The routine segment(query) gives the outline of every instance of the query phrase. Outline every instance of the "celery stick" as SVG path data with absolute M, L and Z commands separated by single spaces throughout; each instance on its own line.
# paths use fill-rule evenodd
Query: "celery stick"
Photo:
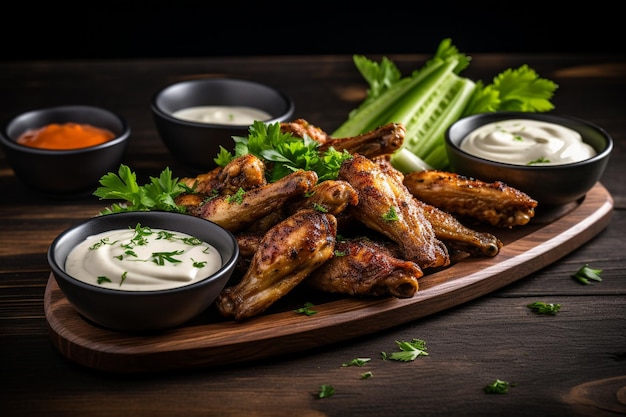
M 391 156 L 391 162 L 394 167 L 403 173 L 407 173 L 415 171 L 421 171 L 426 170 L 433 169 L 433 167 L 420 158 L 410 151 L 404 148 L 402 148 L 397 151 Z
M 393 119 L 390 113 L 396 113 L 398 104 L 405 102 L 405 96 L 420 88 L 423 80 L 443 65 L 443 60 L 432 64 L 415 73 L 409 78 L 404 78 L 383 92 L 380 96 L 373 100 L 367 100 L 359 107 L 351 112 L 347 120 L 336 130 L 330 136 L 338 138 L 357 135 L 374 129 L 389 122 L 400 122 L 402 121 Z
M 429 154 L 444 143 L 444 135 L 447 128 L 455 121 L 459 119 L 474 91 L 475 83 L 467 78 L 462 78 L 454 74 L 450 74 L 446 77 L 449 82 L 441 87 L 437 96 L 433 97 L 427 107 L 407 124 L 407 132 L 405 138 L 404 146 L 423 160 L 428 160 Z M 446 167 L 435 164 L 435 168 L 442 169 Z

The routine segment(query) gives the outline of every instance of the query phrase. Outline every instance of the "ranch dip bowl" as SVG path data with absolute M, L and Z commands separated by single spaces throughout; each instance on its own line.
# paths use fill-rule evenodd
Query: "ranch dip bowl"
M 268 123 L 272 123 L 288 121 L 294 113 L 295 106 L 291 98 L 275 87 L 251 80 L 224 78 L 197 78 L 178 81 L 163 87 L 154 94 L 151 101 L 151 111 L 157 131 L 161 139 L 173 156 L 187 167 L 200 171 L 207 171 L 216 167 L 214 160 L 222 147 L 232 152 L 234 145 L 233 136 L 248 136 L 250 126 L 256 120 Z
M 460 119 L 448 128 L 445 135 L 445 143 L 451 170 L 459 174 L 490 182 L 501 181 L 526 193 L 538 202 L 538 207 L 551 206 L 561 206 L 580 200 L 598 182 L 603 174 L 613 147 L 613 140 L 605 130 L 590 122 L 570 116 L 547 113 L 496 112 L 478 114 Z
M 49 265 L 59 287 L 70 303 L 82 317 L 96 325 L 113 330 L 129 332 L 147 332 L 176 327 L 199 315 L 210 306 L 222 290 L 233 273 L 239 254 L 236 238 L 229 231 L 214 223 L 194 216 L 179 213 L 150 211 L 118 213 L 98 216 L 68 228 L 54 239 L 47 253 Z

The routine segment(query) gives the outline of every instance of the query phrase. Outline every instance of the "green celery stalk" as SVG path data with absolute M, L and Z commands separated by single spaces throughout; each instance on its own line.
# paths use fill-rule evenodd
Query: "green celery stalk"
M 421 69 L 414 71 L 410 77 L 402 78 L 394 63 L 385 58 L 378 64 L 362 56 L 354 56 L 358 69 L 370 85 L 367 98 L 349 114 L 347 120 L 330 136 L 345 137 L 361 134 L 388 123 L 401 123 L 405 125 L 406 133 L 402 148 L 391 156 L 391 163 L 402 172 L 421 169 L 448 169 L 449 165 L 444 138 L 446 129 L 457 120 L 471 114 L 507 110 L 528 111 L 549 111 L 554 107 L 550 101 L 554 92 L 558 86 L 552 81 L 540 78 L 536 72 L 525 65 L 517 69 L 508 69 L 495 77 L 492 84 L 485 85 L 480 81 L 475 82 L 459 75 L 468 65 L 471 58 L 459 52 L 449 39 L 444 39 L 433 57 Z
M 452 123 L 460 118 L 474 91 L 475 83 L 469 79 L 460 77 L 453 72 L 445 76 L 446 82 L 440 85 L 436 95 L 431 96 L 431 100 L 427 107 L 415 115 L 407 124 L 407 131 L 403 146 L 430 165 L 439 169 L 446 168 L 448 164 L 447 155 L 443 146 L 445 131 Z M 440 147 L 444 150 L 443 155 L 437 151 Z
M 387 123 L 394 122 L 403 122 L 400 120 L 395 120 L 396 106 L 400 103 L 406 102 L 406 95 L 414 95 L 414 91 L 420 88 L 424 79 L 429 77 L 434 71 L 443 66 L 444 62 L 440 61 L 425 67 L 420 71 L 416 71 L 411 77 L 401 79 L 386 90 L 373 100 L 367 100 L 360 106 L 351 112 L 347 120 L 332 133 L 331 136 L 337 138 L 353 136 L 372 130 Z

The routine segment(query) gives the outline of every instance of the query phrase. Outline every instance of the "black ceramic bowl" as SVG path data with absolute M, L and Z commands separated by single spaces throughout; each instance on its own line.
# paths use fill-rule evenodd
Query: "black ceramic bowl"
M 107 109 L 84 105 L 69 105 L 32 110 L 13 117 L 3 126 L 0 137 L 8 161 L 17 177 L 26 185 L 49 196 L 61 198 L 90 193 L 97 187 L 101 177 L 111 171 L 116 172 L 123 159 L 130 136 L 130 129 L 126 121 L 119 115 Z M 60 150 L 40 149 L 22 145 L 16 142 L 20 135 L 30 129 L 37 129 L 53 123 L 72 123 L 89 124 L 93 126 L 110 130 L 115 135 L 113 139 L 98 145 L 78 149 Z
M 201 106 L 243 106 L 258 109 L 268 114 L 269 118 L 261 122 L 272 123 L 286 121 L 293 115 L 295 107 L 291 99 L 284 93 L 272 87 L 256 82 L 236 79 L 204 78 L 178 82 L 167 86 L 157 92 L 151 100 L 151 109 L 156 127 L 161 139 L 173 155 L 186 166 L 203 171 L 215 168 L 214 158 L 218 155 L 221 146 L 232 152 L 234 146 L 233 136 L 247 136 L 250 124 L 235 125 L 184 120 L 173 116 L 173 113 L 186 108 Z
M 213 222 L 189 215 L 169 212 L 127 212 L 100 216 L 89 219 L 66 230 L 54 239 L 48 251 L 48 261 L 58 285 L 70 303 L 83 317 L 103 327 L 119 331 L 142 332 L 171 328 L 182 324 L 199 315 L 209 307 L 223 289 L 233 272 L 239 255 L 239 248 L 233 234 Z M 157 228 L 189 234 L 214 246 L 221 253 L 222 265 L 218 271 L 206 278 L 196 280 L 188 285 L 175 288 L 150 291 L 126 291 L 87 283 L 74 278 L 65 271 L 66 259 L 73 248 L 89 236 L 116 229 L 134 228 L 138 223 L 143 227 Z
M 473 115 L 457 121 L 448 128 L 445 137 L 445 144 L 452 171 L 485 181 L 501 181 L 524 192 L 539 202 L 539 206 L 559 206 L 579 200 L 599 181 L 606 167 L 613 145 L 612 139 L 605 130 L 590 122 L 568 116 L 543 113 L 497 112 Z M 460 148 L 460 144 L 470 132 L 485 124 L 510 119 L 526 119 L 544 121 L 564 126 L 580 133 L 584 142 L 592 146 L 598 154 L 583 161 L 559 165 L 517 165 L 489 160 L 469 154 Z

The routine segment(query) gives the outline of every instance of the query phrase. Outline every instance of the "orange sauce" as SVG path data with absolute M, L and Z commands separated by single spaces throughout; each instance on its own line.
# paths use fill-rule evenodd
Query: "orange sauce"
M 63 150 L 83 148 L 100 144 L 113 139 L 115 136 L 112 132 L 106 129 L 98 128 L 88 124 L 67 123 L 61 124 L 53 123 L 38 129 L 32 129 L 25 132 L 18 138 L 17 143 L 27 146 L 36 148 L 56 150 Z

